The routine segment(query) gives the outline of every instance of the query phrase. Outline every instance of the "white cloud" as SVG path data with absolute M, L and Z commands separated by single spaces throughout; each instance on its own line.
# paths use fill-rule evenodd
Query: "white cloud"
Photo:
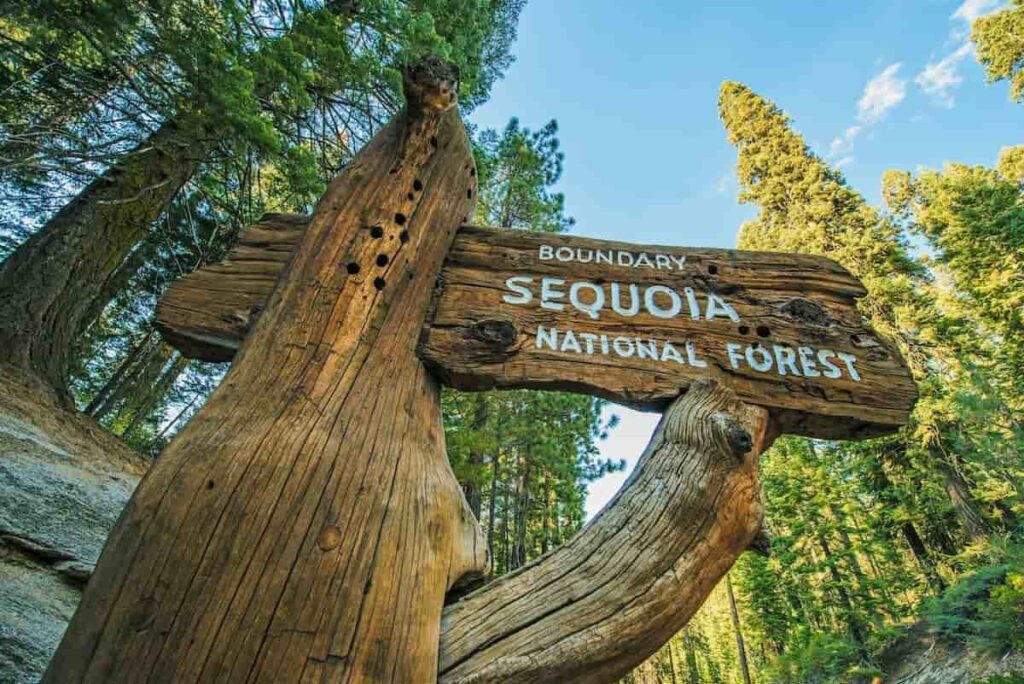
M 950 17 L 954 19 L 959 19 L 970 25 L 977 19 L 993 12 L 1002 6 L 1002 0 L 965 0 L 954 12 Z
M 969 43 L 965 43 L 956 50 L 937 62 L 928 64 L 915 78 L 915 82 L 921 90 L 930 96 L 939 104 L 948 108 L 952 108 L 954 104 L 952 91 L 963 82 L 963 78 L 958 71 L 960 63 L 967 57 L 973 53 L 973 46 Z
M 846 156 L 839 159 L 832 164 L 833 167 L 838 170 L 853 163 L 855 161 L 854 157 L 850 156 Z
M 866 124 L 873 124 L 879 122 L 887 112 L 904 100 L 906 96 L 906 80 L 899 78 L 897 74 L 901 64 L 896 62 L 887 67 L 869 81 L 858 104 L 858 120 Z
M 843 134 L 833 139 L 830 145 L 828 154 L 829 158 L 835 158 L 845 154 L 851 150 L 855 139 L 864 128 L 859 125 L 852 125 L 845 130 Z

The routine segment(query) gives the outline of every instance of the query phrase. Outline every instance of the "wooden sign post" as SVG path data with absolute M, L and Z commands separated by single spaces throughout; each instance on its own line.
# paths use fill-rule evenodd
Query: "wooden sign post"
M 451 66 L 429 58 L 406 72 L 407 108 L 337 176 L 311 218 L 272 216 L 247 231 L 226 262 L 202 269 L 174 284 L 159 306 L 158 323 L 166 338 L 191 357 L 235 361 L 223 384 L 154 465 L 118 522 L 44 682 L 611 682 L 647 657 L 684 624 L 743 550 L 758 544 L 762 510 L 756 458 L 779 432 L 855 439 L 893 430 L 904 421 L 917 395 L 904 363 L 862 323 L 854 304 L 864 290 L 845 270 L 825 258 L 646 246 L 462 226 L 472 214 L 476 184 L 468 141 L 454 104 L 457 75 Z M 567 545 L 443 608 L 447 592 L 482 575 L 486 565 L 483 538 L 446 461 L 437 380 L 462 388 L 525 387 L 581 391 L 664 412 L 660 426 L 628 483 L 603 512 Z

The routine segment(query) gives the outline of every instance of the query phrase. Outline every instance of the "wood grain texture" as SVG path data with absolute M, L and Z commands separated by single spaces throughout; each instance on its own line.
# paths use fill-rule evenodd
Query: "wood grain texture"
M 445 383 L 462 390 L 514 387 L 585 392 L 644 409 L 660 410 L 693 380 L 703 377 L 719 379 L 746 401 L 772 409 L 784 432 L 831 438 L 860 438 L 892 431 L 905 422 L 916 398 L 916 388 L 901 357 L 866 326 L 855 305 L 864 291 L 858 280 L 833 261 L 814 256 L 707 249 L 679 249 L 502 230 L 463 227 L 448 257 L 419 353 Z M 686 259 L 684 267 L 669 270 L 537 258 L 544 245 L 573 251 L 668 255 Z M 785 375 L 778 373 L 778 354 L 797 353 L 800 348 L 854 355 L 858 381 L 841 364 L 841 378 L 802 377 L 798 359 Z M 621 315 L 610 308 L 611 283 L 620 283 L 620 303 L 625 309 L 631 301 L 627 283 L 636 284 L 641 300 L 647 288 L 660 289 L 655 307 L 668 308 L 667 289 L 676 292 L 682 307 L 677 316 L 659 319 L 642 304 L 634 316 Z M 596 318 L 569 304 L 569 285 L 583 280 L 604 290 L 605 304 Z M 560 279 L 562 311 L 541 307 L 540 278 Z M 507 278 L 530 277 L 531 301 L 520 305 L 507 303 Z M 558 329 L 560 342 L 571 329 L 582 352 L 556 348 L 538 339 L 538 329 Z M 639 356 L 640 345 L 660 351 L 670 341 L 686 363 Z M 718 306 L 711 321 L 705 316 L 711 294 L 732 307 L 740 320 L 734 321 Z M 693 293 L 700 316 L 696 321 L 690 314 L 688 289 Z M 769 372 L 758 372 L 749 360 L 773 362 Z M 694 357 L 706 367 L 692 365 L 683 347 L 691 341 Z M 622 340 L 626 356 L 607 348 L 617 338 Z M 737 344 L 738 362 L 729 356 L 727 343 Z M 594 353 L 588 355 L 584 337 L 591 334 Z M 750 358 L 743 353 L 748 346 L 759 350 Z M 588 304 L 597 294 L 587 286 Z M 605 351 L 596 338 L 606 335 Z
M 714 381 L 701 379 L 667 409 L 651 441 L 623 489 L 587 527 L 565 545 L 447 607 L 443 616 L 439 682 L 446 684 L 548 684 L 613 682 L 647 657 L 684 626 L 722 576 L 753 540 L 763 519 L 762 497 L 757 475 L 757 457 L 769 444 L 767 411 L 742 404 L 734 393 Z
M 223 362 L 231 360 L 265 308 L 280 274 L 285 270 L 309 223 L 310 216 L 289 214 L 267 214 L 257 223 L 244 229 L 225 260 L 201 268 L 173 282 L 157 304 L 156 325 L 165 339 L 187 357 L 206 361 Z
M 377 135 L 329 187 L 276 290 L 221 385 L 201 411 L 171 443 L 142 482 L 111 535 L 81 603 L 43 681 L 49 684 L 147 682 L 433 682 L 436 676 L 441 609 L 446 590 L 468 573 L 480 573 L 485 565 L 485 543 L 446 460 L 438 387 L 414 352 L 435 279 L 459 225 L 473 209 L 472 155 L 458 111 L 430 106 L 448 100 L 453 78 L 439 78 L 432 98 L 423 97 L 423 84 L 413 90 L 406 110 Z M 432 60 L 410 77 L 427 81 L 448 72 Z
M 786 432 L 824 438 L 862 438 L 890 432 L 905 422 L 916 398 L 916 389 L 901 357 L 865 325 L 855 302 L 865 292 L 857 280 L 833 261 L 815 256 L 704 249 L 679 249 L 463 226 L 445 263 L 419 352 L 443 382 L 460 389 L 529 388 L 586 392 L 647 410 L 660 410 L 695 378 L 712 377 L 726 382 L 746 401 L 770 408 Z M 190 356 L 212 360 L 228 360 L 268 297 L 291 243 L 301 235 L 302 216 L 272 215 L 243 234 L 242 242 L 224 263 L 204 268 L 174 284 L 159 304 L 158 324 L 165 336 Z M 651 285 L 673 289 L 683 304 L 680 314 L 668 320 L 650 315 L 642 306 L 636 316 L 620 316 L 607 303 L 597 320 L 567 304 L 561 312 L 539 307 L 539 282 L 545 276 L 567 281 L 595 282 L 611 300 L 610 282 L 620 282 L 622 303 L 632 303 L 628 283 L 636 284 L 639 296 Z M 695 356 L 708 367 L 600 352 L 583 354 L 536 346 L 539 328 L 571 330 L 582 347 L 582 335 L 606 335 L 606 346 L 619 337 L 645 344 L 671 342 L 686 361 L 685 341 L 692 341 Z M 538 259 L 538 251 L 543 246 L 576 250 L 686 257 L 683 268 L 656 269 Z M 854 380 L 841 360 L 831 357 L 843 374 L 837 379 L 778 373 L 778 354 L 799 353 L 800 348 L 853 355 L 860 380 Z M 506 279 L 532 275 L 533 301 L 523 306 L 505 303 Z M 735 309 L 739 322 L 719 314 L 706 321 L 708 295 L 715 294 Z M 755 370 L 745 352 L 748 345 L 765 351 L 751 351 L 754 361 L 772 360 L 769 372 Z M 686 288 L 695 296 L 701 319 L 691 318 Z M 741 345 L 730 357 L 728 343 Z

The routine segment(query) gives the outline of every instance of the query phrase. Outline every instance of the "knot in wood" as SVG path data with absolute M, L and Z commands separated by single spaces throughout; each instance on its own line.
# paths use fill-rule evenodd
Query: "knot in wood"
M 507 321 L 489 319 L 475 323 L 469 330 L 470 336 L 474 339 L 496 348 L 506 348 L 515 343 L 518 338 L 518 330 L 513 324 Z
M 742 460 L 742 456 L 751 450 L 753 446 L 753 441 L 751 436 L 735 419 L 724 413 L 716 412 L 711 415 L 710 420 L 717 440 L 724 451 L 738 460 Z
M 430 55 L 403 67 L 403 87 L 407 105 L 412 109 L 443 111 L 456 106 L 460 75 L 459 67 L 436 56 Z
M 340 545 L 342 537 L 342 531 L 337 525 L 327 525 L 322 529 L 317 538 L 318 546 L 324 551 L 329 551 L 335 549 Z
M 832 325 L 832 319 L 824 308 L 819 304 L 812 300 L 804 298 L 793 298 L 784 304 L 781 308 L 782 312 L 800 321 L 818 326 L 826 327 Z

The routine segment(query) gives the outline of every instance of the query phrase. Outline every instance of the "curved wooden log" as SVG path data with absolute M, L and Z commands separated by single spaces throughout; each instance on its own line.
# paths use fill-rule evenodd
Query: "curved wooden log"
M 443 616 L 439 681 L 445 684 L 613 682 L 649 656 L 683 626 L 759 531 L 763 514 L 761 490 L 757 476 L 757 457 L 769 444 L 767 411 L 740 403 L 733 392 L 710 380 L 698 381 L 668 409 L 629 481 L 593 522 L 567 544 L 447 607 Z
M 216 393 L 149 470 L 112 533 L 76 613 L 43 681 L 49 684 L 191 683 L 196 682 L 434 682 L 438 660 L 439 627 L 445 592 L 463 576 L 485 567 L 485 544 L 446 459 L 438 386 L 416 355 L 416 345 L 434 283 L 460 223 L 473 211 L 475 170 L 467 136 L 454 104 L 454 68 L 435 59 L 407 73 L 407 109 L 373 139 L 330 185 L 266 308 Z

